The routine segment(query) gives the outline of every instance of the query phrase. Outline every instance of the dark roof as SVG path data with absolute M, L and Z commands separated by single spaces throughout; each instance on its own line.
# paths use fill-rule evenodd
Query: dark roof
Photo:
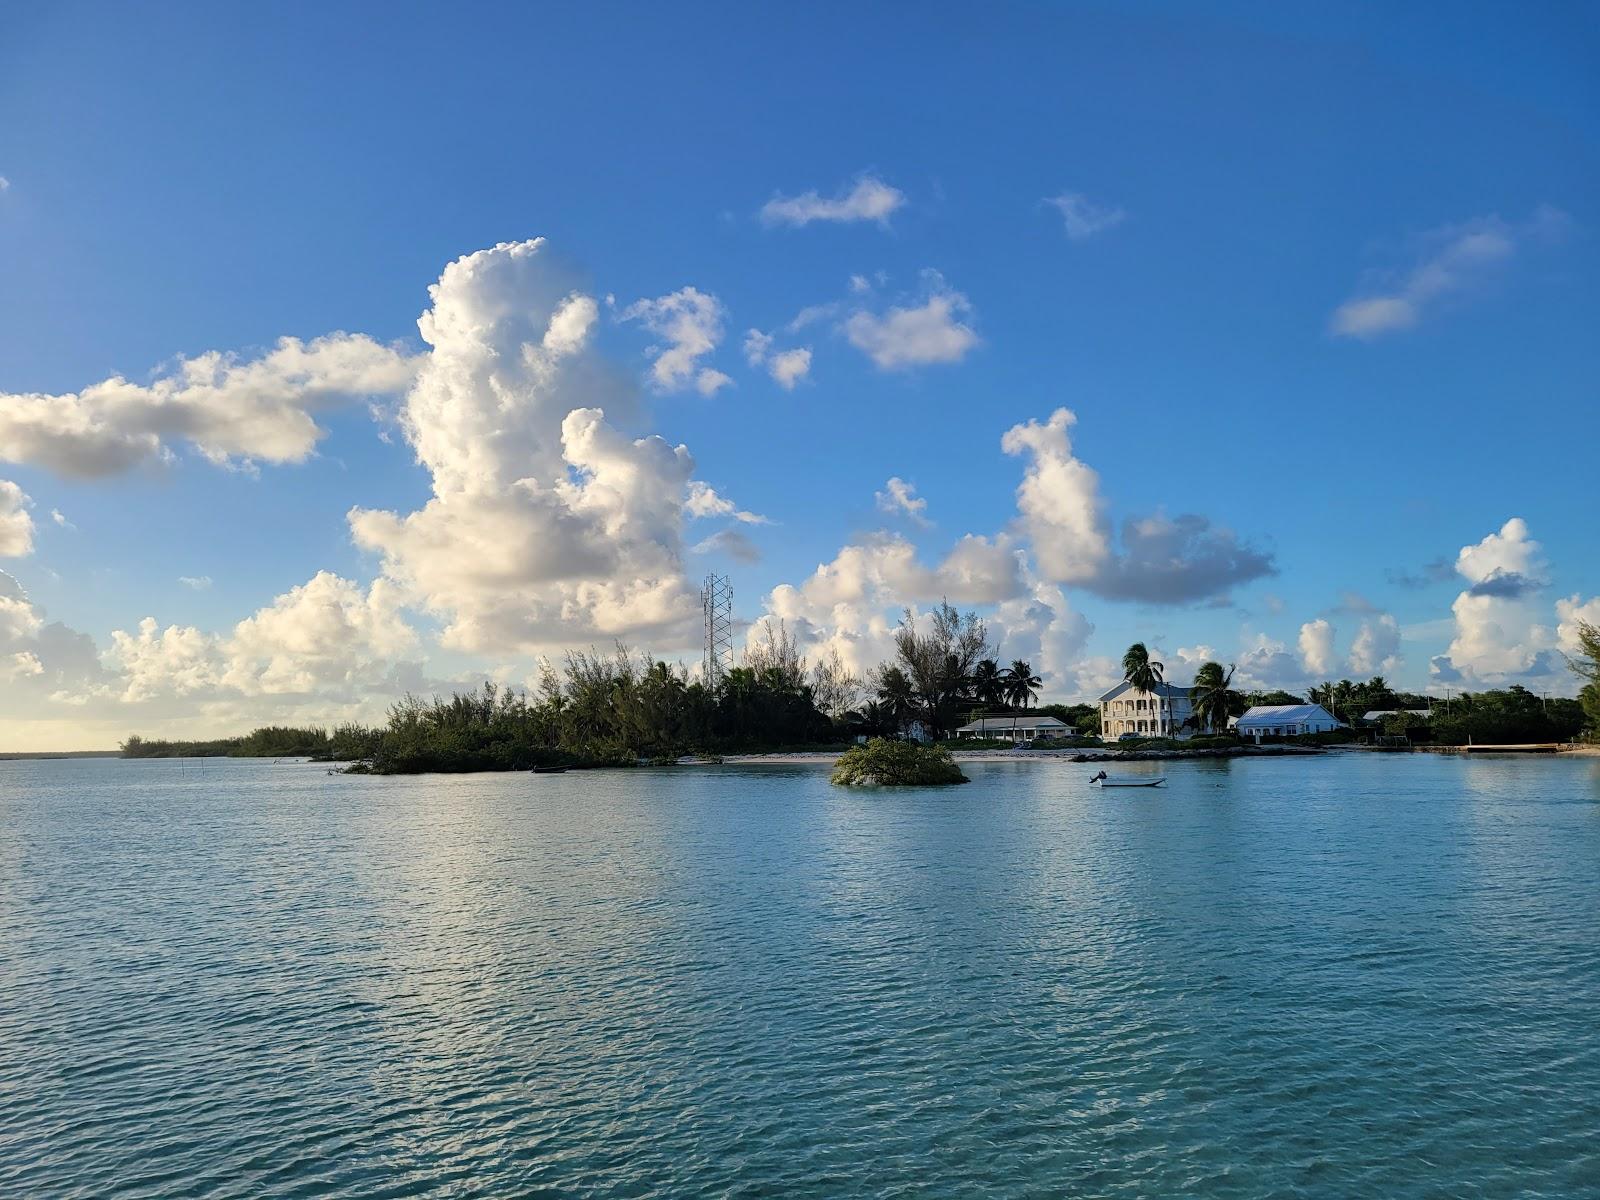
M 1164 682 L 1149 690 L 1151 694 L 1156 694 L 1167 698 L 1188 697 L 1192 685 L 1169 682 Z M 1116 698 L 1126 692 L 1132 690 L 1131 685 L 1127 681 L 1123 681 L 1099 697 L 1100 702 L 1108 701 Z

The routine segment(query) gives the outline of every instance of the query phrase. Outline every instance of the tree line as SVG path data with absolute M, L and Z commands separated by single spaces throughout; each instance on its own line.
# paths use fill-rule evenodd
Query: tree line
M 848 671 L 835 651 L 809 665 L 783 623 L 764 622 L 740 664 L 712 683 L 691 676 L 686 666 L 649 658 L 626 648 L 568 653 L 560 670 L 546 665 L 532 691 L 490 684 L 445 698 L 404 697 L 377 727 L 348 723 L 334 728 L 266 726 L 241 737 L 187 743 L 131 736 L 122 746 L 124 757 L 139 758 L 186 756 L 295 757 L 358 761 L 379 772 L 460 771 L 619 764 L 684 755 L 837 745 L 861 735 L 897 737 L 920 725 L 928 738 L 941 741 L 977 717 L 1035 712 L 1055 716 L 1084 738 L 1101 733 L 1098 705 L 1048 705 L 1034 710 L 1042 681 L 1026 659 L 1001 666 L 983 618 L 942 603 L 923 619 L 906 610 L 894 636 L 894 657 L 863 679 Z M 1323 683 L 1304 696 L 1280 691 L 1241 691 L 1233 686 L 1234 668 L 1211 660 L 1200 665 L 1191 689 L 1191 731 L 1224 733 L 1230 720 L 1255 705 L 1318 703 L 1353 727 L 1368 710 L 1397 710 L 1387 729 L 1444 742 L 1563 740 L 1600 727 L 1600 629 L 1579 622 L 1580 653 L 1568 662 L 1585 683 L 1578 700 L 1540 698 L 1520 687 L 1452 696 L 1444 711 L 1435 698 L 1393 689 L 1383 677 Z M 1143 690 L 1158 691 L 1166 669 L 1137 642 L 1123 656 L 1124 678 Z M 1432 710 L 1424 731 L 1406 709 Z

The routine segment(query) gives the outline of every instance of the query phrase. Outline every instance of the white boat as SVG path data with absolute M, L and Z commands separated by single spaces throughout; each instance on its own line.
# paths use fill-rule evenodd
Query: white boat
M 1103 771 L 1090 778 L 1091 785 L 1097 785 L 1103 787 L 1153 787 L 1162 785 L 1166 781 L 1164 776 L 1151 777 L 1141 776 L 1110 777 Z

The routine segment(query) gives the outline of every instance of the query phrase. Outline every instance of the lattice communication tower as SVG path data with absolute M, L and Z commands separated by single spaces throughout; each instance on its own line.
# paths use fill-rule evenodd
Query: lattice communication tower
M 706 577 L 701 593 L 704 621 L 703 677 L 707 687 L 714 690 L 720 687 L 727 672 L 734 665 L 733 644 L 733 592 L 730 578 L 712 573 Z

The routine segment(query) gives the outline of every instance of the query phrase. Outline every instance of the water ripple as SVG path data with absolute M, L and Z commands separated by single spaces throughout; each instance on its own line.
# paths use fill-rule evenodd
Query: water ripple
M 380 780 L 267 763 L 0 762 L 0 1196 L 13 1197 L 925 1196 L 1600 1196 L 1600 773 L 1588 764 L 1383 757 L 1174 764 L 1168 791 L 1107 799 L 1066 764 L 986 765 L 960 794 L 849 795 L 806 768 Z

